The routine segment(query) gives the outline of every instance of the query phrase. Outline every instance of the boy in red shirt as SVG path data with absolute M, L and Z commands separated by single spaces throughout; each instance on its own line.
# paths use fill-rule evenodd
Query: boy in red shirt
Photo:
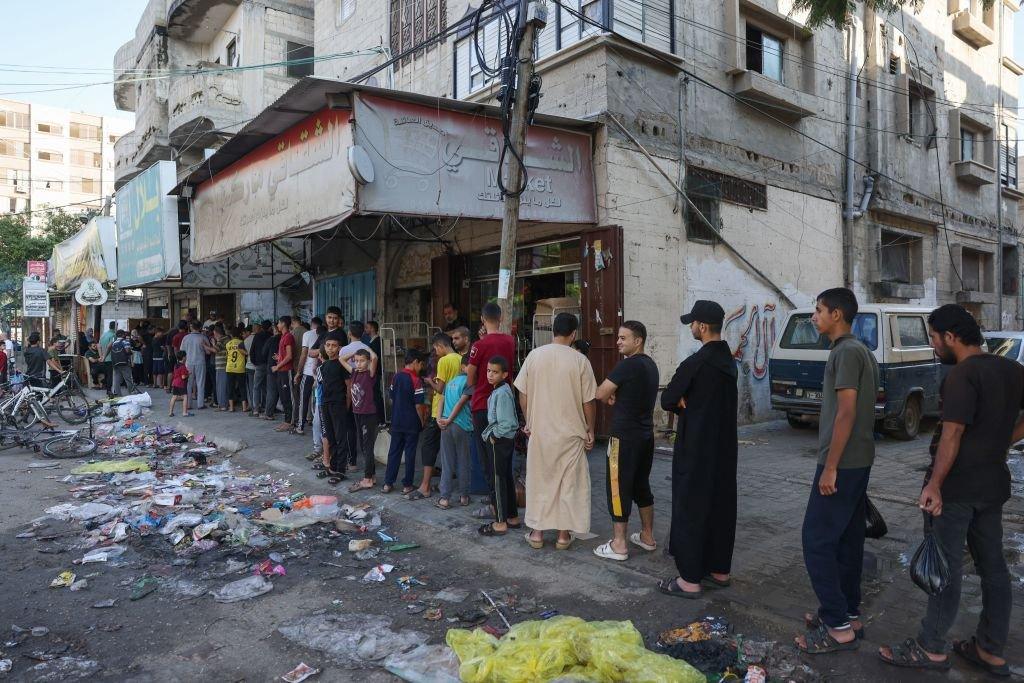
M 176 401 L 180 398 L 183 403 L 183 416 L 191 416 L 194 414 L 189 411 L 189 398 L 187 390 L 187 385 L 189 373 L 185 363 L 186 352 L 179 351 L 176 355 L 178 363 L 174 369 L 172 374 L 171 385 L 171 395 L 169 407 L 169 416 L 174 416 L 174 408 Z

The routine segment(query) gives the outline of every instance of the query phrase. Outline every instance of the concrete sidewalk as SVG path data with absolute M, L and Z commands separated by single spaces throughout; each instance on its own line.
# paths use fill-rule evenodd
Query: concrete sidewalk
M 706 592 L 704 599 L 693 601 L 672 600 L 653 593 L 656 580 L 677 575 L 673 561 L 661 553 L 636 552 L 626 563 L 611 562 L 594 556 L 592 549 L 611 536 L 611 522 L 606 512 L 604 449 L 602 443 L 590 454 L 594 539 L 577 543 L 570 552 L 533 551 L 516 534 L 500 539 L 483 539 L 474 532 L 480 522 L 469 517 L 474 506 L 443 511 L 433 505 L 434 499 L 412 502 L 374 490 L 349 494 L 345 483 L 336 489 L 341 500 L 362 500 L 385 506 L 391 515 L 398 515 L 427 542 L 452 546 L 452 555 L 493 566 L 496 575 L 527 572 L 554 592 L 577 594 L 606 605 L 609 618 L 633 618 L 629 611 L 649 603 L 678 626 L 696 614 L 724 613 L 734 622 L 785 642 L 801 628 L 802 613 L 816 605 L 803 565 L 800 528 L 816 460 L 816 432 L 793 430 L 783 421 L 740 428 L 739 505 L 733 588 Z M 887 521 L 890 534 L 882 540 L 868 540 L 864 589 L 869 639 L 857 654 L 806 660 L 816 668 L 837 666 L 836 673 L 851 674 L 851 658 L 855 658 L 856 680 L 907 680 L 906 672 L 879 664 L 876 654 L 877 645 L 915 636 L 926 598 L 911 582 L 905 566 L 921 538 L 921 516 L 915 502 L 927 461 L 928 434 L 910 442 L 880 440 L 869 494 Z M 311 437 L 274 432 L 274 423 L 207 408 L 192 417 L 172 419 L 168 422 L 238 452 L 235 457 L 251 468 L 266 467 L 285 474 L 296 485 L 318 493 L 328 488 L 302 456 L 310 452 Z M 1024 510 L 1023 486 L 1018 479 L 1004 517 L 1008 559 L 1014 573 L 1014 617 L 1007 651 L 1012 660 L 1024 647 Z M 656 534 L 660 544 L 666 540 L 671 500 L 671 445 L 660 445 L 650 479 L 655 493 Z M 972 573 L 965 577 L 960 617 L 950 637 L 961 638 L 971 635 L 980 607 L 979 578 Z M 167 393 L 151 389 L 154 422 L 167 411 Z M 972 680 L 975 673 L 958 663 L 953 675 L 960 680 Z M 1019 475 L 1024 469 L 1017 453 L 1010 467 Z M 382 434 L 377 450 L 386 452 L 386 434 Z

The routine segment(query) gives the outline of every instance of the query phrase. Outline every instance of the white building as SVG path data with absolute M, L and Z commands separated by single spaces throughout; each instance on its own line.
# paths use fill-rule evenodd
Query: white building
M 62 207 L 66 212 L 75 213 L 101 209 L 104 198 L 112 195 L 114 188 L 114 143 L 132 129 L 131 122 L 123 119 L 99 116 L 36 104 L 0 99 L 0 212 L 40 211 L 49 207 Z

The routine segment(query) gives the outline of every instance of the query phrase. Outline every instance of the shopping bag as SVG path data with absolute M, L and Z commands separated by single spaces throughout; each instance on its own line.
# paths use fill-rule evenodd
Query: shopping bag
M 873 539 L 879 539 L 883 537 L 887 534 L 887 525 L 879 510 L 874 505 L 865 493 L 866 519 L 866 526 L 865 537 Z
M 932 531 L 932 516 L 927 514 L 925 528 L 925 537 L 913 556 L 910 565 L 910 572 L 913 582 L 929 595 L 939 595 L 948 585 L 950 581 L 950 572 L 947 560 Z

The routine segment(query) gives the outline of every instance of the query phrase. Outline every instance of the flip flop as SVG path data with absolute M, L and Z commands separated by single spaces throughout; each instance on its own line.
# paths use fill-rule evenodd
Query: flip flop
M 646 551 L 651 552 L 655 551 L 657 548 L 657 544 L 648 544 L 642 541 L 640 532 L 634 532 L 629 537 L 630 542 Z
M 435 507 L 444 510 L 448 510 L 452 507 L 448 498 L 439 498 L 437 502 L 435 503 Z
M 892 657 L 886 657 L 879 651 L 878 656 L 884 662 L 893 666 L 905 668 L 940 670 L 949 670 L 952 665 L 951 658 L 947 655 L 946 659 L 938 662 L 931 660 L 915 639 L 909 638 L 900 644 L 888 645 Z
M 544 543 L 543 539 L 539 541 L 535 540 L 531 538 L 531 532 L 525 532 L 525 538 L 530 547 L 534 549 L 541 549 L 544 547 Z
M 984 661 L 979 655 L 977 645 L 976 638 L 972 637 L 970 641 L 954 641 L 952 650 L 975 666 L 983 669 L 993 676 L 1002 677 L 1009 677 L 1011 674 L 1008 664 L 996 665 Z
M 816 628 L 808 629 L 805 634 L 805 647 L 797 645 L 798 649 L 805 654 L 824 654 L 845 651 L 851 651 L 859 649 L 860 643 L 856 638 L 846 643 L 840 642 L 831 636 L 826 626 L 822 624 Z
M 480 526 L 477 530 L 480 535 L 487 537 L 503 536 L 507 534 L 507 531 L 500 531 L 495 529 L 492 523 L 488 523 Z
M 410 501 L 414 501 L 429 498 L 431 494 L 423 494 L 419 489 L 415 489 L 407 494 L 405 498 Z
M 721 588 L 726 588 L 731 586 L 731 579 L 721 580 L 718 579 L 709 574 L 702 578 L 702 582 L 706 582 L 714 587 Z
M 328 478 L 328 484 L 332 485 L 336 485 L 349 478 L 342 474 L 338 474 Z
M 611 541 L 609 541 L 596 547 L 593 551 L 595 555 L 604 559 L 619 561 L 624 561 L 628 560 L 629 556 L 627 553 L 619 553 L 613 550 L 611 546 Z
M 403 487 L 403 488 L 402 492 L 403 496 L 407 496 L 412 493 L 412 492 L 418 490 L 413 487 Z
M 686 599 L 701 599 L 703 591 L 690 592 L 684 590 L 679 586 L 676 578 L 662 580 L 658 584 L 658 589 L 661 593 L 675 597 Z

